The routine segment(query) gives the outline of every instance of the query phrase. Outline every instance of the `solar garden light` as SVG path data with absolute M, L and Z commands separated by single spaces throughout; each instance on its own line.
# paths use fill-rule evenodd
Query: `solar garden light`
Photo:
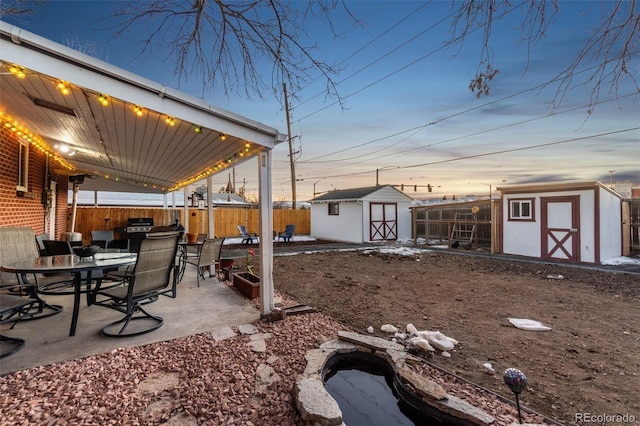
M 518 419 L 520 424 L 522 424 L 521 412 L 520 408 L 519 399 L 519 394 L 526 388 L 527 384 L 527 379 L 524 373 L 519 370 L 515 368 L 509 368 L 504 371 L 503 376 L 504 381 L 515 395 L 518 413 Z

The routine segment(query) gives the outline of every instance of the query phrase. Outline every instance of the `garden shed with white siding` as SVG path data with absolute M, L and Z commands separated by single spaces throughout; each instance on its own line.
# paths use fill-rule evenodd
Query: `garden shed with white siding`
M 311 200 L 311 233 L 315 238 L 358 243 L 380 241 L 391 241 L 411 238 L 411 214 L 410 209 L 412 198 L 389 184 L 369 187 L 330 191 Z
M 599 263 L 606 259 L 622 256 L 623 251 L 622 198 L 618 193 L 597 181 L 521 185 L 496 188 L 501 192 L 501 251 L 506 254 L 520 255 L 550 260 L 556 260 L 572 262 Z

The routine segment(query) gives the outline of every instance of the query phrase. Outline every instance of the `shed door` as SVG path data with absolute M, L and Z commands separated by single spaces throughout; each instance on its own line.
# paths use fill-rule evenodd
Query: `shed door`
M 397 217 L 397 203 L 370 203 L 370 241 L 385 240 L 396 240 L 398 232 Z
M 561 260 L 575 262 L 580 261 L 579 250 L 579 229 L 580 225 L 579 208 L 579 196 L 568 196 L 564 197 L 541 197 L 542 237 L 542 258 L 552 260 Z

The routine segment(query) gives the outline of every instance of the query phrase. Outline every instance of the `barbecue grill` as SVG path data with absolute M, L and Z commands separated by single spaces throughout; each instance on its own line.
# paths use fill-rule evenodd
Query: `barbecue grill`
M 154 226 L 154 222 L 153 218 L 128 218 L 127 223 L 126 231 L 127 237 L 130 241 L 130 251 L 134 252 L 138 252 L 139 250 L 141 240 L 145 238 L 146 234 L 151 231 Z

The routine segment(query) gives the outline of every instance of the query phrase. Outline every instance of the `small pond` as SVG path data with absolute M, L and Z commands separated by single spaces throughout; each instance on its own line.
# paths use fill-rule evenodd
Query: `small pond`
M 335 354 L 327 361 L 323 373 L 323 380 L 327 391 L 338 404 L 343 414 L 343 421 L 348 426 L 357 426 L 362 425 L 373 426 L 436 425 L 449 425 L 443 413 L 433 412 L 433 408 L 425 404 L 420 403 L 420 398 L 409 392 L 400 382 L 389 363 L 376 355 L 362 352 L 354 352 L 342 354 Z

